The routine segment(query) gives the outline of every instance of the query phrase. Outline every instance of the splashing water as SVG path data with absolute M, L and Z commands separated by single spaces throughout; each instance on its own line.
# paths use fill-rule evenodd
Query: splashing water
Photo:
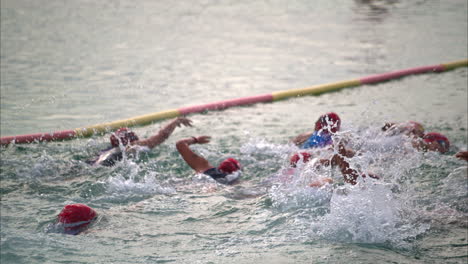
M 376 130 L 369 129 L 362 131 L 345 131 L 335 136 L 334 141 L 347 140 L 349 146 L 356 150 L 356 156 L 347 159 L 351 167 L 363 173 L 372 172 L 380 176 L 380 181 L 369 178 L 359 178 L 356 186 L 342 183 L 342 174 L 334 169 L 317 165 L 317 159 L 326 158 L 333 154 L 338 152 L 336 148 L 330 151 L 314 152 L 316 158 L 306 164 L 301 163 L 294 169 L 283 167 L 272 177 L 273 183 L 268 194 L 274 208 L 283 212 L 295 210 L 296 224 L 302 227 L 309 238 L 354 243 L 366 243 L 389 244 L 395 247 L 404 247 L 417 236 L 427 231 L 430 227 L 429 222 L 420 220 L 419 211 L 413 207 L 419 203 L 414 193 L 418 191 L 414 179 L 425 159 L 431 159 L 435 153 L 422 154 L 412 148 L 409 140 L 406 136 L 398 135 L 389 137 Z M 335 184 L 319 187 L 308 187 L 310 182 L 324 177 L 333 178 Z
M 110 176 L 104 183 L 107 187 L 107 192 L 113 194 L 125 195 L 126 194 L 132 195 L 133 194 L 139 195 L 156 194 L 172 194 L 176 192 L 174 188 L 170 186 L 163 186 L 158 179 L 158 173 L 154 172 L 143 172 L 143 176 L 141 176 L 142 172 L 138 164 L 130 160 L 125 160 L 119 165 L 122 170 L 117 173 L 113 176 Z
M 319 219 L 311 225 L 312 234 L 317 235 L 324 239 L 345 242 L 372 243 L 376 243 L 380 244 L 389 243 L 395 246 L 401 246 L 406 239 L 413 238 L 429 229 L 429 224 L 419 224 L 415 222 L 416 217 L 408 214 L 404 214 L 405 206 L 392 192 L 390 188 L 384 184 L 368 182 L 359 186 L 351 187 L 347 186 L 336 190 L 335 191 L 330 202 L 330 212 Z

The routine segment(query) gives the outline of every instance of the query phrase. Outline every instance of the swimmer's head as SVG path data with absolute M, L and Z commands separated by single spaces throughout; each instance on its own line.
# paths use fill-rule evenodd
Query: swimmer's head
M 448 151 L 450 146 L 450 143 L 447 137 L 439 133 L 435 132 L 431 132 L 426 134 L 423 136 L 423 141 L 425 144 L 425 149 L 427 150 L 434 151 L 438 151 L 442 153 L 444 153 Z
M 62 210 L 58 216 L 58 221 L 64 228 L 65 233 L 72 234 L 77 234 L 85 228 L 97 217 L 97 213 L 93 209 L 86 205 L 82 204 L 71 204 L 65 206 Z
M 290 159 L 290 163 L 291 167 L 296 167 L 298 162 L 299 162 L 301 159 L 303 163 L 307 163 L 311 158 L 311 154 L 306 152 L 300 152 L 302 153 L 297 153 L 293 155 Z
M 221 172 L 227 173 L 229 174 L 241 169 L 241 167 L 240 162 L 233 158 L 229 158 L 221 162 L 221 163 L 218 168 Z
M 133 142 L 138 140 L 138 136 L 127 128 L 120 128 L 110 136 L 110 141 L 113 147 L 117 147 L 121 144 L 125 146 Z
M 418 122 L 412 121 L 408 121 L 406 124 L 406 129 L 407 133 L 414 135 L 418 137 L 423 137 L 425 131 L 423 125 Z
M 330 132 L 335 133 L 340 130 L 341 122 L 340 118 L 339 117 L 336 113 L 331 112 L 320 116 L 320 118 L 316 121 L 315 126 L 315 131 L 323 130 L 326 131 Z

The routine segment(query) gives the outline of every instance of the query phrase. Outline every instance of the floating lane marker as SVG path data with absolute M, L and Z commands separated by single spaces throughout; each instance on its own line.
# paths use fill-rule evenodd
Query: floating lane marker
M 139 116 L 132 118 L 75 129 L 49 133 L 42 133 L 2 137 L 1 140 L 1 145 L 7 145 L 14 141 L 16 144 L 49 141 L 56 141 L 65 140 L 82 137 L 89 137 L 95 134 L 103 134 L 117 129 L 121 127 L 143 126 L 159 120 L 167 119 L 190 114 L 213 110 L 222 110 L 230 107 L 277 101 L 292 97 L 296 97 L 308 95 L 316 95 L 339 90 L 345 88 L 378 83 L 404 77 L 404 76 L 435 72 L 442 72 L 468 66 L 468 59 L 458 61 L 428 66 L 424 66 L 369 76 L 358 79 L 314 86 L 306 88 L 273 92 L 268 94 L 239 98 L 192 106 L 185 107 Z
M 276 101 L 292 97 L 295 97 L 307 95 L 315 95 L 338 90 L 349 87 L 352 87 L 360 85 L 360 80 L 351 80 L 349 81 L 345 81 L 334 83 L 314 86 L 312 87 L 299 89 L 295 89 L 283 91 L 273 92 L 272 94 L 274 101 Z
M 192 106 L 187 107 L 183 107 L 179 109 L 181 115 L 185 115 L 195 113 L 211 110 L 220 110 L 235 106 L 247 105 L 252 104 L 264 102 L 270 102 L 274 100 L 271 94 L 266 94 L 264 95 L 246 97 L 234 99 L 215 102 L 207 104 Z
M 100 124 L 83 128 L 79 128 L 75 129 L 76 136 L 81 137 L 88 137 L 94 134 L 103 134 L 110 131 L 113 131 L 119 128 L 124 127 L 141 126 L 149 124 L 156 120 L 160 120 L 177 117 L 181 115 L 179 111 L 175 109 L 176 110 L 170 110 L 154 113 L 136 117 L 118 121 L 107 123 Z

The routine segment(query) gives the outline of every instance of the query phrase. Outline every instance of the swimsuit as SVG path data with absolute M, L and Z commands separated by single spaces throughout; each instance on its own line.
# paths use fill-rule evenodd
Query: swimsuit
M 320 133 L 316 130 L 305 142 L 301 147 L 302 149 L 311 148 L 324 147 L 333 143 L 332 139 L 331 134 L 322 132 Z
M 233 182 L 238 179 L 240 175 L 240 171 L 232 172 L 234 173 L 229 174 L 222 172 L 217 168 L 212 167 L 202 173 L 209 176 L 218 182 L 224 184 L 229 184 Z
M 216 180 L 221 179 L 219 178 L 224 178 L 228 175 L 227 174 L 222 172 L 217 168 L 214 168 L 214 167 L 202 172 L 205 174 L 211 177 Z

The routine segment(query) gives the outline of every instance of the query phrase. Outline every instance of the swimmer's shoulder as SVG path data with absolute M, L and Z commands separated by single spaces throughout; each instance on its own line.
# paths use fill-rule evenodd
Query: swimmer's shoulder
M 116 162 L 122 160 L 123 156 L 121 149 L 119 147 L 115 147 L 108 150 L 102 152 L 94 163 L 93 165 L 97 166 L 98 165 L 107 166 L 111 166 L 115 165 Z

